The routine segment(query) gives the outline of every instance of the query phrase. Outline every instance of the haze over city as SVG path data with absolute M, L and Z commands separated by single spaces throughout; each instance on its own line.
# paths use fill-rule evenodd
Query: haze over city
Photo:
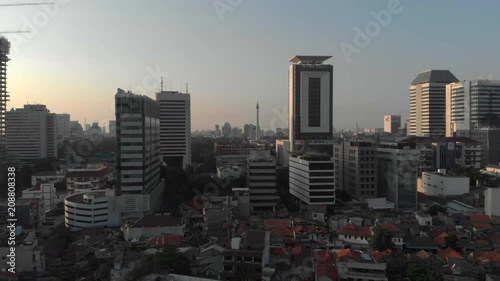
M 192 96 L 192 130 L 213 129 L 214 124 L 229 122 L 234 126 L 255 122 L 255 103 L 260 102 L 261 128 L 287 127 L 288 101 L 288 60 L 295 54 L 322 54 L 334 56 L 329 62 L 334 65 L 333 99 L 334 125 L 336 129 L 354 128 L 356 118 L 362 128 L 382 127 L 382 114 L 400 114 L 406 121 L 408 114 L 408 86 L 418 73 L 428 69 L 450 69 L 459 80 L 483 78 L 500 79 L 498 56 L 493 56 L 500 46 L 500 38 L 496 34 L 499 23 L 496 13 L 500 7 L 499 1 L 400 1 L 398 10 L 371 40 L 347 58 L 340 48 L 343 42 L 355 46 L 356 27 L 364 31 L 367 24 L 374 19 L 373 13 L 388 9 L 388 1 L 318 1 L 313 4 L 303 1 L 272 2 L 256 1 L 234 1 L 235 6 L 218 6 L 217 1 L 63 1 L 43 25 L 34 27 L 26 24 L 37 12 L 55 8 L 37 6 L 20 9 L 6 7 L 0 10 L 0 25 L 2 30 L 32 30 L 32 34 L 4 34 L 12 43 L 8 76 L 10 97 L 9 109 L 37 103 L 44 104 L 54 112 L 68 112 L 76 120 L 105 124 L 114 118 L 114 96 L 117 87 L 133 90 L 144 85 L 144 79 L 149 79 L 147 95 L 151 97 L 161 88 L 158 79 L 144 78 L 159 70 L 164 78 L 164 90 L 184 90 L 187 82 Z

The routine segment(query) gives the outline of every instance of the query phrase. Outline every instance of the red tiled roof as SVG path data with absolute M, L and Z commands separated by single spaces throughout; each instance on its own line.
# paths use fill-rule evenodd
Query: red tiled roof
M 330 266 L 322 266 L 316 268 L 316 275 L 317 279 L 327 276 L 330 280 L 334 281 L 338 280 L 338 270 L 336 267 Z
M 392 251 L 390 250 L 383 251 L 381 252 L 377 250 L 375 252 L 374 250 L 371 254 L 374 260 L 378 262 L 382 261 L 386 257 L 392 254 Z
M 455 258 L 463 259 L 463 257 L 457 252 L 451 248 L 447 248 L 443 250 L 437 253 L 437 254 L 443 261 L 448 262 L 448 258 L 452 257 Z
M 353 251 L 350 249 L 346 249 L 339 251 L 337 254 L 337 261 L 340 261 L 342 257 L 349 256 L 359 258 L 361 258 L 361 253 L 357 251 Z
M 489 252 L 484 252 L 480 254 L 476 257 L 476 262 L 484 264 L 482 263 L 495 262 L 500 262 L 500 253 L 495 251 L 487 251 Z
M 292 224 L 290 219 L 266 219 L 268 220 L 264 220 L 264 224 L 267 228 L 268 227 L 279 225 L 290 227 L 291 227 Z
M 277 256 L 281 256 L 285 257 L 289 256 L 289 252 L 284 248 L 282 247 L 278 247 L 280 248 L 271 248 L 271 254 Z
M 161 235 L 152 238 L 147 242 L 146 247 L 151 248 L 161 248 L 169 244 L 173 244 L 179 247 L 181 243 L 182 239 L 182 237 L 181 236 L 169 235 Z
M 357 236 L 366 237 L 370 237 L 371 235 L 371 231 L 369 227 L 359 227 L 353 224 L 349 223 L 345 225 L 341 228 L 341 229 L 337 231 L 338 234 L 345 235 Z
M 492 229 L 491 224 L 487 223 L 475 223 L 477 224 L 473 224 L 474 228 L 479 229 L 491 229 L 491 227 Z
M 433 239 L 442 247 L 444 247 L 446 244 L 446 239 L 444 238 L 448 237 L 448 234 L 444 233 L 442 233 Z
M 427 233 L 429 237 L 434 238 L 435 238 L 442 234 L 443 232 L 436 229 L 433 229 L 427 232 Z
M 281 225 L 276 225 L 274 226 L 269 227 L 266 229 L 270 232 L 270 236 L 273 237 L 294 237 L 294 233 L 292 229 L 289 227 Z
M 299 255 L 302 253 L 302 247 L 300 246 L 296 246 L 298 247 L 294 247 L 292 250 L 292 253 L 294 256 Z
M 303 225 L 295 227 L 295 232 L 303 232 L 301 231 L 307 232 L 307 227 L 305 226 L 301 226 Z
M 485 222 L 489 223 L 491 221 L 489 216 L 485 215 L 469 215 L 469 220 L 473 223 L 478 223 L 482 222 L 487 223 Z
M 400 231 L 400 229 L 398 227 L 391 223 L 383 223 L 385 224 L 381 224 L 380 227 L 386 230 L 391 233 L 399 233 Z
M 317 278 L 327 277 L 331 280 L 338 280 L 338 271 L 334 264 L 333 256 L 331 252 L 326 250 L 314 250 L 313 255 L 315 262 L 316 267 L 315 269 Z

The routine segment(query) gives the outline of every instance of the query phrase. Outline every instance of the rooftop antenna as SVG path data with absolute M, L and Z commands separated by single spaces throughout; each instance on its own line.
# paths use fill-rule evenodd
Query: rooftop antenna
M 163 92 L 163 77 L 161 77 L 161 92 Z
M 188 83 L 184 84 L 186 85 L 186 94 L 188 94 Z

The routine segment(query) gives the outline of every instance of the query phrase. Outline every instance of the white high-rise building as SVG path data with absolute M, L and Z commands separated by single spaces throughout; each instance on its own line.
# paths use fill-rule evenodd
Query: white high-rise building
M 156 94 L 156 100 L 158 101 L 160 109 L 160 126 L 161 154 L 168 167 L 179 167 L 184 168 L 188 165 L 191 165 L 191 116 L 190 95 L 186 93 L 182 93 L 174 91 L 163 91 Z
M 487 118 L 491 116 L 500 117 L 500 81 L 488 80 L 479 80 L 469 81 L 467 80 L 462 82 L 452 83 L 446 86 L 446 136 L 453 136 L 455 132 L 457 136 L 463 136 L 470 137 L 470 131 L 475 129 L 485 122 Z
M 444 136 L 446 127 L 446 85 L 455 82 L 459 80 L 448 70 L 427 70 L 419 74 L 412 82 L 410 88 L 410 109 L 408 135 L 413 136 Z
M 290 149 L 293 150 L 297 147 L 296 141 L 307 140 L 331 140 L 333 137 L 333 66 L 329 64 L 323 64 L 324 61 L 330 59 L 332 56 L 307 56 L 299 55 L 294 57 L 289 61 L 295 63 L 289 66 L 289 130 Z
M 64 114 L 56 114 L 57 118 L 57 126 L 58 138 L 62 139 L 70 135 L 70 114 L 62 113 Z
M 45 105 L 25 105 L 24 108 L 13 109 L 7 112 L 6 117 L 6 143 L 7 151 L 15 155 L 19 160 L 24 161 L 38 160 L 39 159 L 57 157 L 57 126 L 56 115 L 50 112 Z

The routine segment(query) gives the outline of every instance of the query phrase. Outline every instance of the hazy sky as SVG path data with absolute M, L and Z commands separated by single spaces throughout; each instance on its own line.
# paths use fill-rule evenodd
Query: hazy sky
M 401 114 L 406 120 L 409 109 L 409 85 L 419 72 L 428 69 L 450 69 L 460 80 L 486 78 L 500 79 L 499 1 L 421 1 L 401 0 L 399 6 L 386 1 L 301 1 L 209 0 L 205 1 L 127 0 L 54 0 L 59 3 L 50 7 L 0 7 L 0 31 L 30 29 L 33 33 L 24 35 L 8 34 L 13 46 L 8 72 L 8 88 L 11 93 L 9 108 L 20 107 L 27 102 L 45 104 L 54 113 L 70 113 L 72 120 L 105 123 L 114 118 L 114 96 L 117 88 L 130 89 L 140 92 L 145 88 L 151 98 L 161 86 L 154 72 L 164 73 L 164 89 L 179 90 L 188 82 L 192 103 L 192 129 L 210 129 L 227 121 L 236 126 L 255 122 L 255 103 L 260 102 L 261 128 L 286 127 L 288 106 L 288 60 L 295 54 L 332 55 L 328 63 L 334 64 L 334 124 L 337 129 L 354 127 L 356 118 L 362 128 L 383 127 L 383 114 Z M 373 25 L 374 13 L 387 9 L 391 5 L 391 20 Z M 355 42 L 356 28 L 370 31 L 369 42 Z M 352 55 L 347 58 L 340 47 L 351 45 Z M 0 0 L 0 4 L 20 1 Z

